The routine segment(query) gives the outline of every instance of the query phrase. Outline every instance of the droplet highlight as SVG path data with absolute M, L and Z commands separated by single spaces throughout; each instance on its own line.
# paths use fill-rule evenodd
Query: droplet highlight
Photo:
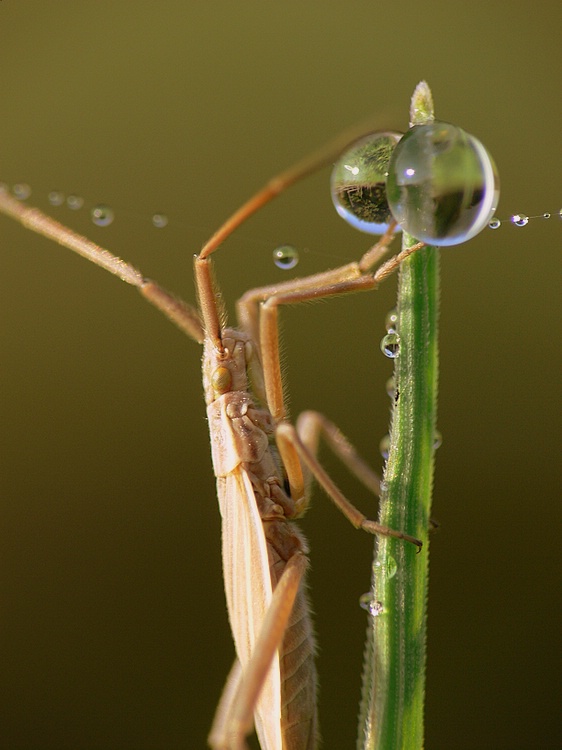
M 273 259 L 276 266 L 284 270 L 289 270 L 295 267 L 299 261 L 299 254 L 296 248 L 290 245 L 283 245 L 273 250 Z
M 98 226 L 103 227 L 110 225 L 114 220 L 115 217 L 114 212 L 109 206 L 102 204 L 92 207 L 90 214 L 92 222 Z
M 371 134 L 361 139 L 351 146 L 337 161 L 331 174 L 331 195 L 334 206 L 339 215 L 354 228 L 370 234 L 384 234 L 393 218 L 386 197 L 386 181 L 391 154 L 403 135 L 396 132 L 388 131 Z
M 400 336 L 396 333 L 387 333 L 382 339 L 380 345 L 381 350 L 384 355 L 389 358 L 393 359 L 399 356 L 400 342 Z

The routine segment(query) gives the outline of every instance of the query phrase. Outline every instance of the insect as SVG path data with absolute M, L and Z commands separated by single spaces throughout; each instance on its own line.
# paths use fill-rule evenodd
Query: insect
M 335 149 L 331 147 L 276 177 L 236 212 L 207 243 L 194 261 L 199 310 L 177 299 L 123 260 L 43 214 L 1 191 L 0 210 L 28 228 L 71 249 L 130 284 L 194 340 L 204 345 L 203 381 L 211 441 L 211 449 L 223 529 L 223 566 L 226 598 L 237 657 L 220 701 L 208 742 L 216 750 L 241 750 L 254 724 L 263 750 L 300 750 L 317 746 L 316 681 L 313 661 L 314 643 L 303 584 L 308 563 L 306 542 L 292 522 L 307 510 L 309 481 L 313 476 L 352 524 L 370 533 L 392 535 L 420 547 L 419 540 L 369 520 L 342 495 L 315 457 L 320 435 L 367 485 L 373 486 L 372 475 L 332 423 L 315 411 L 302 414 L 295 427 L 288 420 L 283 397 L 277 323 L 279 307 L 350 292 L 373 289 L 399 266 L 405 257 L 424 245 L 420 242 L 377 267 L 393 237 L 395 226 L 392 222 L 382 239 L 357 262 L 315 275 L 249 291 L 238 301 L 239 328 L 225 327 L 211 268 L 211 255 L 242 222 L 283 190 L 332 158 Z

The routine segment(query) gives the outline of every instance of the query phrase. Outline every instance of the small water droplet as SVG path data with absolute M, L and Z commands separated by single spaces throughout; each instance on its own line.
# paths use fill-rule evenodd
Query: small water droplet
M 285 270 L 289 270 L 295 267 L 299 260 L 299 254 L 296 248 L 290 245 L 281 245 L 273 251 L 273 257 L 275 265 L 280 268 Z
M 168 216 L 162 213 L 155 213 L 152 217 L 152 221 L 153 225 L 157 228 L 163 228 L 167 226 L 169 221 Z
M 488 225 L 490 229 L 498 229 L 501 225 L 501 221 L 496 217 L 495 217 L 490 220 L 490 221 Z
M 61 191 L 53 190 L 48 193 L 48 199 L 49 203 L 53 206 L 59 206 L 63 204 L 65 200 L 65 196 Z
M 23 201 L 30 197 L 31 193 L 31 188 L 28 184 L 24 183 L 18 183 L 13 185 L 12 190 L 14 197 L 18 199 Z
M 398 320 L 398 313 L 396 309 L 393 309 L 388 312 L 386 316 L 385 323 L 385 327 L 388 332 L 396 332 L 397 328 Z
M 544 213 L 543 216 L 544 219 L 549 219 L 551 218 L 551 214 L 547 212 L 548 213 Z
M 442 445 L 443 439 L 441 432 L 439 430 L 435 430 L 434 432 L 434 436 L 433 449 L 436 450 Z
M 377 560 L 374 563 L 374 567 L 378 570 L 382 572 L 386 572 L 386 576 L 389 578 L 395 577 L 398 567 L 396 560 L 392 556 L 388 555 L 384 561 L 385 562 Z
M 109 206 L 102 204 L 98 204 L 91 209 L 90 215 L 93 223 L 101 227 L 109 226 L 114 220 L 114 211 Z
M 362 595 L 359 600 L 359 603 L 362 609 L 366 610 L 370 615 L 374 617 L 378 616 L 384 612 L 384 608 L 381 602 L 376 600 L 371 592 L 369 592 Z
M 516 214 L 511 217 L 510 221 L 516 226 L 521 227 L 528 225 L 529 219 L 527 215 L 521 214 Z
M 395 358 L 399 356 L 400 341 L 400 337 L 397 333 L 393 332 L 385 335 L 382 339 L 380 345 L 381 350 L 384 355 L 389 358 Z
M 562 208 L 558 211 L 558 215 L 561 220 L 562 218 Z
M 78 210 L 82 208 L 84 201 L 82 197 L 74 194 L 72 194 L 67 197 L 66 202 L 68 207 L 72 210 Z
M 395 381 L 394 377 L 390 377 L 386 382 L 386 391 L 389 397 L 394 400 L 395 394 Z
M 379 450 L 381 455 L 384 459 L 388 459 L 391 441 L 390 440 L 390 435 L 386 434 L 381 440 L 379 444 Z

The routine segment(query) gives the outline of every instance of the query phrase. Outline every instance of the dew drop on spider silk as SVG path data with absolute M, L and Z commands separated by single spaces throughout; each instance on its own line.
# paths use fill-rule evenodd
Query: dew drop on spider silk
M 369 592 L 360 596 L 359 603 L 361 608 L 367 611 L 370 615 L 374 617 L 378 616 L 384 612 L 384 608 L 382 602 L 376 600 L 371 592 Z
M 488 227 L 489 225 L 489 228 L 494 230 L 499 228 L 501 226 L 501 222 L 498 218 L 494 217 L 489 221 Z
M 398 567 L 396 560 L 390 555 L 385 558 L 385 561 L 375 560 L 374 565 L 375 571 L 380 571 L 385 573 L 388 578 L 393 578 L 396 574 Z
M 425 125 L 415 126 L 402 138 L 392 154 L 387 181 L 388 202 L 394 217 L 404 230 L 417 239 L 436 246 L 451 246 L 467 241 L 486 227 L 493 216 L 499 200 L 499 179 L 493 159 L 480 141 L 456 126 L 443 122 L 435 121 Z
M 387 230 L 392 218 L 386 196 L 386 179 L 391 155 L 402 134 L 394 132 L 382 132 L 371 134 L 361 139 L 351 146 L 337 161 L 331 174 L 331 196 L 336 210 L 341 217 L 356 229 L 371 234 L 382 234 Z
M 524 214 L 515 214 L 510 218 L 511 223 L 518 227 L 522 227 L 527 225 L 529 221 L 529 217 Z
M 433 449 L 436 450 L 442 445 L 443 439 L 441 432 L 435 429 L 434 434 Z
M 398 314 L 396 308 L 388 312 L 385 319 L 385 327 L 388 332 L 396 332 L 398 320 Z
M 30 197 L 32 191 L 30 186 L 26 183 L 18 183 L 13 185 L 12 192 L 15 198 L 19 200 L 25 200 Z
M 77 210 L 81 209 L 84 203 L 84 199 L 82 197 L 75 194 L 72 194 L 67 197 L 66 202 L 68 207 L 72 210 Z
M 156 213 L 152 215 L 152 224 L 157 228 L 163 228 L 167 226 L 169 221 L 168 216 L 162 213 Z
M 98 226 L 102 227 L 109 226 L 113 222 L 115 217 L 113 209 L 106 205 L 102 204 L 98 204 L 92 208 L 90 214 L 92 222 Z
M 284 270 L 289 270 L 295 267 L 299 261 L 299 254 L 296 248 L 290 245 L 282 245 L 273 250 L 273 259 L 276 266 Z
M 400 342 L 400 338 L 397 333 L 393 332 L 385 335 L 382 339 L 380 345 L 381 350 L 384 355 L 389 358 L 395 358 L 399 356 Z
M 388 459 L 390 448 L 391 441 L 390 440 L 390 435 L 386 434 L 381 440 L 379 444 L 379 451 L 381 455 L 384 459 Z
M 65 197 L 62 192 L 57 190 L 53 190 L 48 193 L 48 201 L 50 205 L 55 206 L 59 206 L 63 205 L 65 201 Z

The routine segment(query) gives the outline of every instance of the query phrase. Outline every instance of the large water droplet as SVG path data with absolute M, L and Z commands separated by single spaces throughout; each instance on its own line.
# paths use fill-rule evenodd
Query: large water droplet
M 381 350 L 383 354 L 389 358 L 395 358 L 399 356 L 400 340 L 400 336 L 396 333 L 387 333 L 382 339 L 380 345 Z
M 392 154 L 387 181 L 388 201 L 394 217 L 405 231 L 417 239 L 432 245 L 443 246 L 455 245 L 471 239 L 485 227 L 493 216 L 499 197 L 499 181 L 494 162 L 480 141 L 454 125 L 436 121 L 429 124 L 413 127 L 401 140 Z
M 276 266 L 285 270 L 289 270 L 295 267 L 299 261 L 299 254 L 297 249 L 290 245 L 282 245 L 273 250 L 273 259 Z
M 92 222 L 98 226 L 104 227 L 109 225 L 113 222 L 114 218 L 114 211 L 108 206 L 103 204 L 99 204 L 90 211 Z
M 353 227 L 369 234 L 382 234 L 387 230 L 392 217 L 386 197 L 386 179 L 391 154 L 402 135 L 391 131 L 371 134 L 354 143 L 337 161 L 331 174 L 331 190 L 332 200 L 339 215 Z

